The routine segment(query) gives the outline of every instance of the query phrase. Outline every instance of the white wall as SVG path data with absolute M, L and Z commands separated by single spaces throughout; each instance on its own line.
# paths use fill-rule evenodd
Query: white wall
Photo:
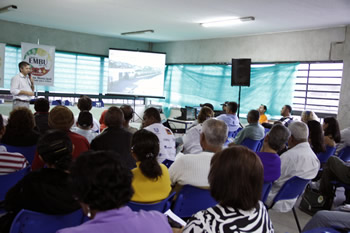
M 20 47 L 21 42 L 36 43 L 40 40 L 40 44 L 56 46 L 56 50 L 91 54 L 108 56 L 108 48 L 119 48 L 137 50 L 137 49 L 144 50 L 148 50 L 149 44 L 145 42 L 133 41 L 116 38 L 99 36 L 87 34 L 68 31 L 47 28 L 23 24 L 9 22 L 0 20 L 0 43 L 5 43 L 13 45 L 19 45 Z
M 253 62 L 302 61 L 320 61 L 329 60 L 331 46 L 333 42 L 345 41 L 345 27 L 305 31 L 280 33 L 251 36 L 200 40 L 174 42 L 160 43 L 153 44 L 153 51 L 167 52 L 167 63 L 196 63 L 231 62 L 231 58 L 251 58 Z M 342 58 L 342 49 L 338 49 L 339 46 L 333 46 L 332 53 L 332 60 L 338 60 Z

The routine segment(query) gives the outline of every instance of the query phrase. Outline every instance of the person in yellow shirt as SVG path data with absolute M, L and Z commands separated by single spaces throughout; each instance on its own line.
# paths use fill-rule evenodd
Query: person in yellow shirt
M 132 186 L 134 190 L 134 194 L 130 201 L 146 203 L 158 202 L 168 197 L 171 191 L 171 181 L 167 167 L 163 164 L 158 164 L 157 157 L 159 153 L 159 139 L 155 134 L 147 130 L 142 129 L 134 133 L 131 144 L 132 145 L 131 149 L 132 155 L 136 161 L 137 168 L 132 169 L 133 177 Z
M 265 116 L 265 111 L 266 113 L 267 109 L 266 105 L 264 105 L 262 104 L 258 109 L 258 110 L 260 114 L 259 123 L 262 124 L 264 123 L 268 123 L 268 119 L 266 115 Z

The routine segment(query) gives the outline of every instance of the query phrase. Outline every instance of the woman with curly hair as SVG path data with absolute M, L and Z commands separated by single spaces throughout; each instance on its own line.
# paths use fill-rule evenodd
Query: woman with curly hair
M 153 133 L 149 131 L 143 129 L 138 131 L 133 135 L 131 144 L 132 146 L 132 156 L 135 158 L 137 167 L 132 169 L 133 177 L 132 186 L 134 190 L 134 194 L 131 199 L 132 201 L 139 202 L 156 202 L 160 201 L 164 199 L 168 196 L 171 191 L 171 182 L 169 174 L 167 167 L 163 164 L 158 164 L 157 157 L 159 153 L 159 140 L 157 136 Z
M 81 232 L 88 233 L 97 232 L 112 233 L 134 233 L 138 232 L 147 233 L 171 233 L 172 231 L 167 221 L 166 216 L 156 211 L 146 211 L 134 212 L 126 205 L 134 193 L 131 185 L 132 179 L 132 174 L 129 168 L 124 165 L 115 153 L 103 151 L 88 151 L 79 156 L 71 168 L 71 179 L 74 195 L 81 205 L 84 212 L 91 220 L 86 222 L 79 226 L 59 230 L 58 233 L 77 233 Z
M 35 124 L 34 116 L 28 108 L 24 107 L 18 107 L 13 110 L 10 113 L 5 133 L 1 139 L 1 143 L 13 146 L 31 146 L 36 144 L 40 135 L 37 131 L 34 130 Z

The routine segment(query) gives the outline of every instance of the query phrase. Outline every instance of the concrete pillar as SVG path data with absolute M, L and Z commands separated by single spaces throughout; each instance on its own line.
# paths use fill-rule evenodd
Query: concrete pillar
M 340 126 L 341 130 L 345 128 L 350 127 L 350 26 L 349 24 L 346 28 L 345 41 L 344 40 L 343 62 L 343 72 L 341 89 L 338 113 L 338 119 Z

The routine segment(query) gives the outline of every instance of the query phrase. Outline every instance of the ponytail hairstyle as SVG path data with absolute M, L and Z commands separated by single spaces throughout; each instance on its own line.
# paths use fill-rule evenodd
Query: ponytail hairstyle
M 148 178 L 157 180 L 162 174 L 161 168 L 157 160 L 157 157 L 159 153 L 159 140 L 157 136 L 153 133 L 144 129 L 142 129 L 134 133 L 131 144 L 132 146 L 132 151 L 140 162 L 140 169 L 143 174 Z
M 45 163 L 50 165 L 54 165 L 55 168 L 61 170 L 68 170 L 70 166 L 72 159 L 72 143 L 66 132 L 59 130 L 55 129 L 53 130 L 49 130 L 38 139 L 37 149 L 38 153 L 42 158 Z

